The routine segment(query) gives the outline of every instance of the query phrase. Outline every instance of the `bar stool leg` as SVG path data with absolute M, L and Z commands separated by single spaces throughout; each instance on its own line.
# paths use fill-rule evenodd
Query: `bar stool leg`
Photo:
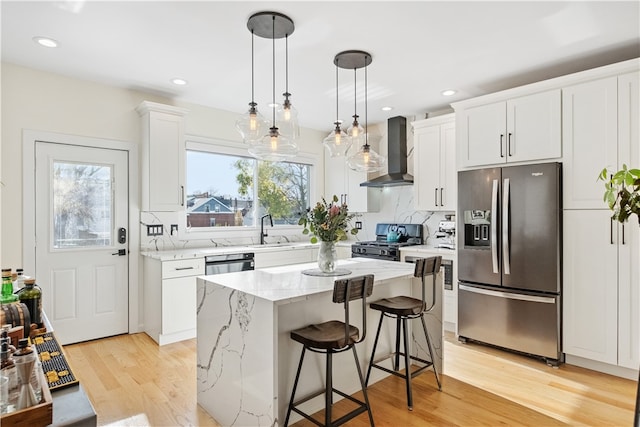
M 374 343 L 368 368 L 365 382 L 365 386 L 368 386 L 370 375 L 374 362 L 375 354 L 381 329 L 381 328 L 383 321 L 384 315 L 382 312 L 381 314 Z
M 401 321 L 400 317 L 396 317 L 396 340 L 395 357 L 393 363 L 393 370 L 398 372 L 399 368 L 400 346 L 400 339 Z
M 301 370 L 306 350 L 306 347 L 303 347 L 296 375 L 288 408 L 285 420 L 284 426 L 287 427 L 289 422 L 290 415 L 292 410 L 296 391 Z
M 331 420 L 332 414 L 332 397 L 333 393 L 332 378 L 332 354 L 329 350 L 326 355 L 326 369 L 325 404 L 325 426 L 331 426 L 332 424 Z
M 363 377 L 362 372 L 357 354 L 355 347 L 356 346 L 352 346 L 352 350 L 354 355 L 355 362 L 363 393 L 364 400 L 366 404 L 371 427 L 374 427 L 374 422 L 369 401 L 366 386 Z
M 410 357 L 410 353 L 408 336 L 407 325 L 407 319 L 403 317 L 402 322 L 404 343 L 405 359 L 405 369 L 406 385 L 408 404 L 408 408 L 411 412 L 413 410 L 413 406 L 412 389 L 411 380 Z
M 443 390 L 442 389 L 441 384 L 438 373 L 436 368 L 434 354 L 431 341 L 429 335 L 424 317 L 424 315 L 420 316 L 423 328 L 425 334 L 428 348 L 430 357 L 432 364 L 433 369 L 438 386 L 439 391 Z

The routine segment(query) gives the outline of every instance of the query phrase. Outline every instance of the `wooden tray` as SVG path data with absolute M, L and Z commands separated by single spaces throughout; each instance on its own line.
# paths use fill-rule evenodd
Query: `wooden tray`
M 42 396 L 41 403 L 28 408 L 6 414 L 2 414 L 0 418 L 0 424 L 4 427 L 43 427 L 51 424 L 53 419 L 52 397 L 49 388 L 44 386 L 47 382 L 42 372 L 40 372 L 40 382 L 42 385 Z

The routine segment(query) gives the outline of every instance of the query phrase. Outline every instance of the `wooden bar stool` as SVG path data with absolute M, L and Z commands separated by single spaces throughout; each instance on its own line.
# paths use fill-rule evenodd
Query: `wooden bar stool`
M 368 369 L 365 384 L 368 384 L 372 368 L 376 368 L 405 379 L 409 411 L 413 409 L 413 401 L 411 380 L 432 365 L 439 391 L 441 391 L 441 385 L 438 373 L 434 363 L 434 354 L 431 342 L 424 318 L 424 314 L 432 310 L 436 303 L 436 274 L 440 269 L 442 256 L 416 259 L 414 277 L 422 279 L 422 298 L 418 299 L 406 296 L 398 296 L 384 299 L 370 303 L 370 308 L 381 312 L 380 318 Z M 430 361 L 410 355 L 407 322 L 411 319 L 420 318 L 425 335 L 429 353 Z M 375 354 L 382 325 L 385 316 L 396 319 L 396 333 L 395 352 L 386 355 L 375 359 Z M 432 276 L 432 296 L 431 303 L 427 305 L 426 294 L 426 276 Z M 378 364 L 388 358 L 393 358 L 393 366 L 392 370 Z M 410 360 L 417 360 L 425 365 L 412 372 Z M 404 357 L 405 375 L 399 372 L 399 361 L 400 356 Z M 400 352 L 400 338 L 401 328 L 404 342 L 404 352 Z
M 284 425 L 288 427 L 291 411 L 296 412 L 317 425 L 323 426 L 339 426 L 367 410 L 371 427 L 374 423 L 365 384 L 354 344 L 362 342 L 366 335 L 366 298 L 372 294 L 374 275 L 366 275 L 347 279 L 336 280 L 334 284 L 333 303 L 344 303 L 344 322 L 335 320 L 309 326 L 292 331 L 290 335 L 293 340 L 300 342 L 303 346 Z M 343 392 L 333 388 L 332 377 L 332 358 L 333 354 L 349 350 L 353 351 L 356 366 L 364 397 L 364 402 L 356 399 Z M 326 354 L 326 377 L 325 388 L 304 398 L 294 402 L 295 395 L 306 350 Z M 324 393 L 325 395 L 325 422 L 322 424 L 296 407 L 297 406 Z M 357 404 L 357 408 L 333 422 L 332 420 L 333 392 Z M 349 313 L 349 302 L 362 299 L 362 337 L 357 327 L 350 325 Z

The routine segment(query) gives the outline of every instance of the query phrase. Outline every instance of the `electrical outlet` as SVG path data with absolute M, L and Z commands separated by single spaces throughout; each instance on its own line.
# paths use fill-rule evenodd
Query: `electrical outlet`
M 147 236 L 159 236 L 163 235 L 163 225 L 161 224 L 157 224 L 155 225 L 147 225 Z
M 355 224 L 355 228 L 359 230 L 363 229 L 362 228 L 362 222 L 360 221 L 356 221 Z
M 170 235 L 174 236 L 174 232 L 176 232 L 177 234 L 178 228 L 178 224 L 171 224 L 170 233 Z

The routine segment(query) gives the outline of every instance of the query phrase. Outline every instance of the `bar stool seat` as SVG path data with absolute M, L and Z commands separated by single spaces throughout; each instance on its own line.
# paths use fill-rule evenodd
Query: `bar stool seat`
M 304 345 L 303 347 L 294 382 L 285 420 L 284 427 L 288 426 L 291 412 L 295 412 L 317 425 L 322 426 L 340 426 L 363 412 L 368 412 L 370 425 L 374 426 L 373 418 L 364 379 L 355 346 L 366 338 L 366 298 L 372 294 L 374 275 L 365 275 L 348 279 L 339 279 L 334 282 L 333 302 L 344 304 L 344 321 L 332 320 L 317 324 L 312 324 L 290 332 L 291 339 Z M 333 378 L 332 374 L 333 354 L 352 350 L 358 376 L 362 390 L 364 401 L 359 400 L 333 387 Z M 306 350 L 326 355 L 325 386 L 320 390 L 296 401 L 295 397 Z M 325 415 L 324 425 L 297 407 L 302 404 L 322 394 L 325 396 Z M 356 408 L 336 420 L 332 419 L 333 394 L 335 393 L 356 404 Z M 362 299 L 362 336 L 360 330 L 349 322 L 349 302 Z
M 397 297 L 385 298 L 377 301 L 370 304 L 370 308 L 397 316 L 410 316 L 419 315 L 422 311 L 423 307 L 422 300 L 406 296 L 395 296 Z
M 294 340 L 308 347 L 320 349 L 337 349 L 352 345 L 358 341 L 359 335 L 359 329 L 349 324 L 349 338 L 345 341 L 345 323 L 338 321 L 329 321 L 319 324 L 311 325 L 291 332 L 290 337 Z
M 408 296 L 399 296 L 383 299 L 370 303 L 370 308 L 381 312 L 380 318 L 368 368 L 365 384 L 368 385 L 372 368 L 376 368 L 404 379 L 406 383 L 407 405 L 409 410 L 413 410 L 412 379 L 432 366 L 439 390 L 441 390 L 441 385 L 437 370 L 434 364 L 434 353 L 425 321 L 424 315 L 435 307 L 436 299 L 436 274 L 440 269 L 442 256 L 427 258 L 420 258 L 415 260 L 414 278 L 421 278 L 422 292 L 422 298 L 418 299 Z M 420 318 L 427 344 L 430 360 L 426 360 L 410 354 L 408 327 L 408 320 Z M 395 351 L 375 359 L 376 351 L 383 321 L 386 316 L 396 320 L 396 330 Z M 426 289 L 426 276 L 432 276 L 432 295 L 430 303 L 427 302 Z M 400 356 L 404 357 L 405 374 L 399 373 Z M 412 370 L 410 360 L 414 360 L 423 363 L 421 367 Z M 392 370 L 379 363 L 392 358 Z M 400 351 L 401 333 L 404 344 L 404 352 Z

